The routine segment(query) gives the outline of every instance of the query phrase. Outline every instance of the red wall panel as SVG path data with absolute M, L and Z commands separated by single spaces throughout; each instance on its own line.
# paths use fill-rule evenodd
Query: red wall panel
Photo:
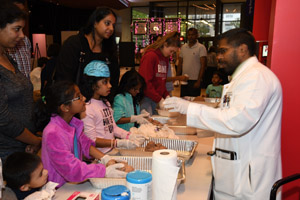
M 300 29 L 299 14 L 300 0 L 256 0 L 255 5 L 253 29 L 253 32 L 257 40 L 261 40 L 268 39 L 269 43 L 269 52 L 267 65 L 271 67 L 271 69 L 277 76 L 282 84 L 283 92 L 282 134 L 282 151 L 283 177 L 285 177 L 295 173 L 300 173 L 300 132 L 299 125 L 300 105 L 299 101 L 300 97 L 300 92 L 298 80 L 300 80 L 300 70 L 298 58 L 300 57 L 300 41 L 299 37 Z M 296 181 L 288 184 L 283 187 L 283 200 L 291 200 L 300 199 L 300 181 Z M 270 13 L 270 17 L 267 17 L 268 13 L 266 11 Z M 265 27 L 269 27 L 268 31 Z

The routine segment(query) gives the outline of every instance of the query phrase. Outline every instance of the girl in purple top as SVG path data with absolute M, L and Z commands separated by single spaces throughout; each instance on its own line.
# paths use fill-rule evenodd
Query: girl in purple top
M 79 89 L 74 83 L 66 81 L 61 82 L 57 82 L 47 90 L 45 95 L 42 99 L 42 103 L 40 105 L 40 109 L 37 116 L 39 120 L 37 125 L 40 127 L 47 124 L 43 131 L 42 146 L 42 160 L 44 168 L 48 170 L 48 180 L 59 183 L 58 187 L 62 186 L 65 182 L 82 182 L 89 178 L 106 177 L 123 177 L 127 174 L 116 169 L 124 165 L 120 163 L 105 168 L 106 163 L 112 158 L 106 155 L 106 156 L 95 147 L 95 142 L 89 139 L 83 132 L 83 122 L 73 116 L 76 114 L 85 111 L 85 97 L 81 94 Z M 88 164 L 82 161 L 83 156 L 89 159 L 93 158 L 100 159 L 101 163 L 96 163 Z

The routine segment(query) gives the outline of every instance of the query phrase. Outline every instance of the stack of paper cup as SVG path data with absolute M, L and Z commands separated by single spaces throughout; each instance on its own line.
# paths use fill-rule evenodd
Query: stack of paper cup
M 177 198 L 177 189 L 176 184 L 178 173 L 180 168 L 177 165 L 177 152 L 173 150 L 165 149 L 161 150 L 158 150 L 154 152 L 153 151 L 152 166 L 152 178 L 153 176 L 152 184 L 153 188 L 152 192 L 152 196 L 153 200 L 176 200 Z

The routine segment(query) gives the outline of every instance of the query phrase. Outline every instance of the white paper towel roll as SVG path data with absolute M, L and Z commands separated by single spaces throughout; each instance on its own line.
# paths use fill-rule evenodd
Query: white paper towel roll
M 153 151 L 152 166 L 152 178 L 153 176 L 152 182 L 153 190 L 152 194 L 153 200 L 176 200 L 177 198 L 177 191 L 176 182 L 178 174 L 179 169 L 180 169 L 177 165 L 177 152 L 173 150 L 165 149 L 161 150 L 158 150 L 154 152 Z

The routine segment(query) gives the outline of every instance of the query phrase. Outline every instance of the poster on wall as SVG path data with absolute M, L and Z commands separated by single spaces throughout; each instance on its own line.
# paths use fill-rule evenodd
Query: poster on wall
M 178 23 L 176 22 L 165 22 L 165 33 L 173 32 L 174 31 L 178 31 Z
M 135 22 L 135 25 L 134 34 L 139 35 L 143 34 L 143 35 L 147 33 L 147 23 L 145 22 Z
M 158 35 L 162 34 L 162 23 L 160 22 L 151 22 L 150 25 L 150 34 L 154 34 Z

